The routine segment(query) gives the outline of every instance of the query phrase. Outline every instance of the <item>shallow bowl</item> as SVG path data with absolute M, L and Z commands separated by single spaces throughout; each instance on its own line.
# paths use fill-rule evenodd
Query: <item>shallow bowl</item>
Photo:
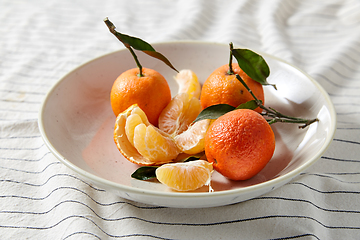
M 50 150 L 62 163 L 94 184 L 127 199 L 153 205 L 184 208 L 215 207 L 240 202 L 262 195 L 287 183 L 317 161 L 324 153 L 333 139 L 336 127 L 336 115 L 333 104 L 325 90 L 313 79 L 301 70 L 282 60 L 264 53 L 259 53 L 264 57 L 270 68 L 269 82 L 277 85 L 277 90 L 269 86 L 264 86 L 265 104 L 287 115 L 306 118 L 319 118 L 318 122 L 305 129 L 299 129 L 297 124 L 276 123 L 272 125 L 276 140 L 276 149 L 273 157 L 263 170 L 254 177 L 245 181 L 231 181 L 214 171 L 211 184 L 215 192 L 210 192 L 207 186 L 192 192 L 176 192 L 155 181 L 142 181 L 130 178 L 138 166 L 126 160 L 119 152 L 113 140 L 115 117 L 110 106 L 109 95 L 114 80 L 124 71 L 136 67 L 131 55 L 126 48 L 95 59 L 77 68 L 58 81 L 48 93 L 42 105 L 39 115 L 39 128 L 45 143 Z M 154 48 L 166 56 L 177 69 L 191 69 L 196 73 L 201 83 L 217 68 L 228 63 L 229 51 L 228 45 L 215 43 L 179 41 L 153 44 Z M 157 70 L 168 80 L 173 96 L 177 93 L 178 88 L 174 78 L 177 73 L 163 63 L 140 52 L 136 53 L 143 66 Z

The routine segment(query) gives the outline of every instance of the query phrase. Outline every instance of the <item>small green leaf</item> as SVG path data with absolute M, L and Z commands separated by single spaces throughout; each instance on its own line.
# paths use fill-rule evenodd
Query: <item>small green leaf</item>
M 198 160 L 204 155 L 204 152 L 199 153 L 194 155 L 192 155 L 184 159 L 183 158 L 183 162 L 188 162 Z
M 154 178 L 156 178 L 156 176 L 155 172 L 158 167 L 154 166 L 145 166 L 137 169 L 131 176 L 133 178 L 140 180 L 148 180 Z
M 213 105 L 208 107 L 203 110 L 202 111 L 195 120 L 194 122 L 195 122 L 206 119 L 216 119 L 221 116 L 228 112 L 229 112 L 235 109 L 236 108 L 232 106 L 227 104 L 216 104 L 218 105 Z
M 120 33 L 115 30 L 115 27 L 111 21 L 107 18 L 105 18 L 104 21 L 111 33 L 113 33 L 117 38 L 120 41 L 124 44 L 126 48 L 130 49 L 131 47 L 137 50 L 142 51 L 146 54 L 147 54 L 162 61 L 171 68 L 177 72 L 179 71 L 170 63 L 170 62 L 165 56 L 155 50 L 150 44 L 139 38 L 134 37 Z
M 255 100 L 251 100 L 247 102 L 239 105 L 239 106 L 235 108 L 237 109 L 248 109 L 255 110 L 258 106 Z
M 171 68 L 177 72 L 179 71 L 170 63 L 170 62 L 165 56 L 158 52 L 154 51 L 142 50 L 142 51 L 150 56 L 151 56 L 158 59 L 162 61 Z
M 269 76 L 270 72 L 269 67 L 263 57 L 256 53 L 248 49 L 233 49 L 232 52 L 233 55 L 237 60 L 239 66 L 249 77 L 263 85 L 271 85 L 267 82 L 266 78 Z

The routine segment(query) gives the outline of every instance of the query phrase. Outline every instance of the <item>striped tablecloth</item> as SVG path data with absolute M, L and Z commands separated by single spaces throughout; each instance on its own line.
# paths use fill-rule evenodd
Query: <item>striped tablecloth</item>
M 233 1 L 227 0 L 205 1 L 157 0 L 107 1 L 83 0 L 65 1 L 43 0 L 0 0 L 0 239 L 360 239 L 360 233 L 360 3 L 356 0 L 249 0 Z M 203 209 L 176 209 L 150 206 L 126 200 L 89 183 L 57 160 L 45 146 L 38 129 L 38 112 L 47 91 L 63 76 L 76 67 L 92 59 L 119 49 L 121 45 L 111 35 L 103 22 L 103 17 L 108 17 L 125 33 L 139 37 L 151 43 L 172 40 L 197 40 L 227 43 L 231 42 L 277 56 L 303 69 L 321 84 L 329 94 L 336 108 L 338 120 L 336 135 L 330 147 L 317 163 L 287 184 L 267 194 L 245 202 L 227 206 Z

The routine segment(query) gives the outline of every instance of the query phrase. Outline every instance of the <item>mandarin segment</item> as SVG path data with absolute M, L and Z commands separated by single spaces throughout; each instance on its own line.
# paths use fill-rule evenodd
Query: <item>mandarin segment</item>
M 125 125 L 125 129 L 126 135 L 130 143 L 134 146 L 134 131 L 136 126 L 140 124 L 144 124 L 141 118 L 138 114 L 131 114 L 131 115 L 127 117 Z
M 118 149 L 126 159 L 134 163 L 144 165 L 153 165 L 150 161 L 142 156 L 134 147 L 130 142 L 127 137 L 126 135 L 125 128 L 127 117 L 130 116 L 132 109 L 139 107 L 135 104 L 131 106 L 126 110 L 118 115 L 115 122 L 114 133 L 114 140 Z
M 159 117 L 159 129 L 173 136 L 177 135 L 181 133 L 186 130 L 189 126 L 196 118 L 201 111 L 201 105 L 199 99 L 193 97 L 189 98 L 189 94 L 185 93 L 180 93 L 175 96 L 167 106 L 163 110 Z
M 201 86 L 198 80 L 198 78 L 196 74 L 191 70 L 187 69 L 182 69 L 174 78 L 179 86 L 178 94 L 179 93 L 188 93 L 190 98 L 194 97 L 199 99 L 201 90 Z
M 134 136 L 134 145 L 140 154 L 151 161 L 155 163 L 171 162 L 174 158 L 175 159 L 180 152 L 171 138 L 165 136 L 158 131 L 157 131 L 155 127 L 151 125 L 147 126 L 142 123 L 135 127 Z
M 183 152 L 191 155 L 199 153 L 204 151 L 205 149 L 205 136 L 208 129 L 210 125 L 211 120 L 207 119 L 196 122 L 192 125 L 185 131 L 174 138 L 176 144 L 179 149 Z
M 180 191 L 190 191 L 195 190 L 205 185 L 210 185 L 211 176 L 213 169 L 212 164 L 206 161 L 202 160 L 197 160 L 183 163 L 175 163 L 165 164 L 156 169 L 156 176 L 158 180 L 162 183 L 175 190 Z
M 171 162 L 175 160 L 180 151 L 176 146 L 173 140 L 169 136 L 152 125 L 147 120 L 146 115 L 143 115 L 143 111 L 135 103 L 126 110 L 118 115 L 116 119 L 114 133 L 114 140 L 119 150 L 126 159 L 134 163 L 141 165 L 159 165 Z
M 134 115 L 134 114 L 138 115 L 141 119 L 141 120 L 145 125 L 149 125 L 151 123 L 148 120 L 148 119 L 145 113 L 140 107 L 135 107 L 137 108 L 132 109 L 131 114 Z

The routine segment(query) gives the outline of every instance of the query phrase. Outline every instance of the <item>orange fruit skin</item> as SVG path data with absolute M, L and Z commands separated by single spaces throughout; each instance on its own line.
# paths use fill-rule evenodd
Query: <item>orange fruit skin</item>
M 234 74 L 230 75 L 227 73 L 229 69 L 229 65 L 227 64 L 220 67 L 213 72 L 207 79 L 203 84 L 200 98 L 202 107 L 203 109 L 213 105 L 220 104 L 228 104 L 232 106 L 236 107 L 241 104 L 254 99 L 248 91 L 236 77 L 235 73 L 240 75 L 240 76 L 252 91 L 256 97 L 264 102 L 264 93 L 262 85 L 252 79 L 241 69 L 237 63 L 233 63 L 232 66 Z M 259 107 L 254 110 L 261 113 L 262 109 Z
M 275 136 L 270 126 L 262 116 L 253 110 L 245 109 L 239 109 L 227 113 L 215 120 L 209 129 L 205 137 L 205 153 L 208 161 L 213 164 L 214 169 L 226 177 L 233 180 L 246 180 L 251 178 L 262 170 L 272 157 L 275 149 Z
M 112 87 L 110 95 L 110 100 L 113 112 L 116 116 L 120 113 L 124 111 L 133 104 L 137 104 L 146 114 L 150 123 L 157 127 L 158 124 L 158 119 L 161 112 L 171 100 L 171 93 L 170 88 L 165 78 L 161 74 L 154 70 L 146 68 L 142 69 L 144 77 L 138 77 L 139 69 L 135 68 L 126 71 L 119 76 L 115 81 Z

